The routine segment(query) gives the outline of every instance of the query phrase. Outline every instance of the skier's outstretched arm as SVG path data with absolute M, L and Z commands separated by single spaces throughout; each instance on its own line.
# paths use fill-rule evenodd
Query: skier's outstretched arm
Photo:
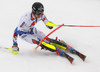
M 42 21 L 43 21 L 47 28 L 52 29 L 53 27 L 52 26 L 48 26 L 45 24 L 53 24 L 53 22 L 49 21 L 48 20 L 44 14 L 42 16 Z

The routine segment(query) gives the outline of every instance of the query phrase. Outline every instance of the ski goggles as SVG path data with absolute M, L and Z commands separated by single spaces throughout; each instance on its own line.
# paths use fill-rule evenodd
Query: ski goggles
M 42 15 L 44 13 L 42 12 L 37 12 L 34 14 L 38 15 Z

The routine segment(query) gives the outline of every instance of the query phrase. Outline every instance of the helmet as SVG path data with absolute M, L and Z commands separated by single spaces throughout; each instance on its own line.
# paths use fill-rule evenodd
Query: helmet
M 44 6 L 39 2 L 35 2 L 32 6 L 32 12 L 35 16 L 36 12 L 41 12 L 41 15 L 44 11 Z

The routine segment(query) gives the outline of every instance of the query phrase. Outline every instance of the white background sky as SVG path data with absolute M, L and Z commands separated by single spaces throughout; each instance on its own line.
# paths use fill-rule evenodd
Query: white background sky
M 10 51 L 4 50 L 0 50 L 0 72 L 56 72 L 99 72 L 100 70 L 100 46 L 100 28 L 76 28 L 62 27 L 62 28 L 58 30 L 49 37 L 54 38 L 57 36 L 58 36 L 58 38 L 62 39 L 74 48 L 81 52 L 87 56 L 86 61 L 84 62 L 78 57 L 69 53 L 68 54 L 72 56 L 75 59 L 72 66 L 66 58 L 63 58 L 59 56 L 54 53 L 48 51 L 40 50 L 40 46 L 36 51 L 34 49 L 36 46 L 23 41 L 19 39 L 18 40 L 20 50 L 18 55 L 13 55 Z M 31 7 L 34 2 L 38 1 L 44 4 L 45 10 L 44 14 L 47 16 L 48 20 L 49 20 L 57 24 L 62 24 L 62 23 L 66 24 L 81 25 L 99 25 L 100 27 L 100 0 L 0 0 L 0 42 L 0 46 L 9 47 L 13 46 L 12 45 L 12 38 L 14 30 L 18 24 L 19 20 L 23 13 L 30 11 L 31 11 Z M 46 28 L 42 21 L 41 21 L 37 23 L 36 27 L 40 30 L 47 34 L 52 31 Z

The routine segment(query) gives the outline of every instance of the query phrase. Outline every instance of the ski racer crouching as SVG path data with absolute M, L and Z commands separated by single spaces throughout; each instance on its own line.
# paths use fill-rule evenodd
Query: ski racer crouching
M 24 14 L 21 18 L 18 25 L 15 30 L 14 32 L 13 39 L 13 44 L 12 49 L 16 55 L 19 51 L 19 49 L 17 41 L 18 36 L 18 34 L 20 38 L 32 44 L 36 44 L 38 45 L 42 39 L 46 36 L 43 32 L 39 31 L 35 26 L 36 23 L 41 20 L 43 21 L 45 25 L 48 24 L 53 24 L 53 22 L 48 21 L 48 20 L 44 14 L 44 6 L 39 2 L 35 2 L 32 6 L 32 11 Z M 64 42 L 58 41 L 54 39 L 52 39 L 48 37 L 48 38 L 44 40 L 40 46 L 44 49 L 54 52 L 55 52 L 59 55 L 65 57 L 72 63 L 74 59 L 64 52 L 63 50 L 68 51 L 79 56 L 80 57 L 84 60 L 86 56 L 85 56 L 74 49 L 69 45 Z M 50 29 L 51 29 L 54 27 L 46 26 Z

